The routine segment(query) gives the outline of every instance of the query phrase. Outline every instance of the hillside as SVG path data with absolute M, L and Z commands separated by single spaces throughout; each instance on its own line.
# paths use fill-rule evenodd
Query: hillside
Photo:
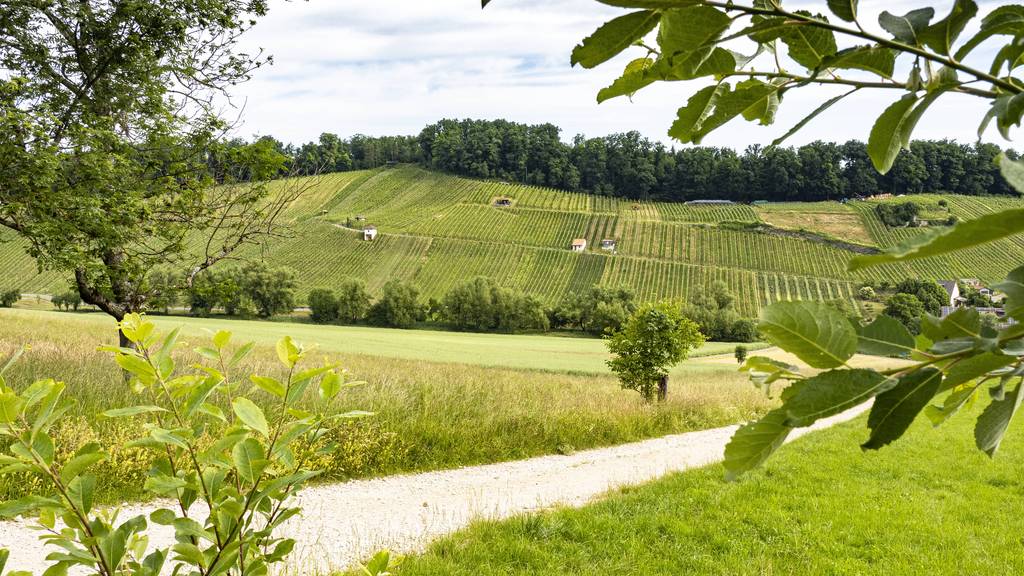
M 764 303 L 796 298 L 852 298 L 858 282 L 873 279 L 976 277 L 994 282 L 1024 259 L 1024 239 L 1009 240 L 946 258 L 910 264 L 893 265 L 854 274 L 846 272 L 846 263 L 856 250 L 890 247 L 923 229 L 890 229 L 877 219 L 871 202 L 782 203 L 763 205 L 693 206 L 675 203 L 640 202 L 489 181 L 479 181 L 407 167 L 318 176 L 313 187 L 287 214 L 294 225 L 292 237 L 269 245 L 263 253 L 270 263 L 290 265 L 300 273 L 303 297 L 310 288 L 329 287 L 348 275 L 364 279 L 373 292 L 392 278 L 411 280 L 429 297 L 439 297 L 456 284 L 477 275 L 491 276 L 503 285 L 527 291 L 552 302 L 566 292 L 596 284 L 629 285 L 644 299 L 683 297 L 716 280 L 726 281 L 737 294 L 743 312 L 754 315 Z M 35 265 L 17 241 L 0 244 L 0 267 L 6 271 L 0 286 L 16 286 L 24 292 L 49 292 L 62 289 L 64 281 L 55 274 L 36 274 Z M 1024 201 L 1009 198 L 928 195 L 884 200 L 890 202 L 913 200 L 964 220 Z M 358 228 L 365 224 L 376 224 L 381 234 L 375 242 L 364 242 Z M 573 238 L 587 238 L 589 248 L 581 254 L 568 250 Z M 615 254 L 599 250 L 601 239 L 617 239 Z M 509 207 L 494 206 L 497 198 L 509 198 Z M 946 199 L 949 208 L 936 206 L 939 199 Z

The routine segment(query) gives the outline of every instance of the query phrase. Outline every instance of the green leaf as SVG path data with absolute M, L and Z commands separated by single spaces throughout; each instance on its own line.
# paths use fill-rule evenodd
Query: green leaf
M 890 357 L 907 355 L 915 349 L 915 338 L 902 323 L 891 317 L 884 315 L 879 315 L 872 323 L 858 328 L 858 352 L 862 354 Z
M 164 475 L 151 475 L 146 480 L 144 486 L 145 489 L 159 495 L 165 495 L 186 487 L 187 483 L 184 479 L 172 476 Z
M 214 335 L 212 340 L 214 344 L 218 349 L 223 348 L 229 344 L 232 334 L 230 331 L 220 330 Z
M 69 483 L 92 465 L 106 459 L 107 455 L 101 452 L 92 452 L 79 455 L 71 459 L 61 467 L 60 474 L 61 481 L 65 484 Z
M 341 377 L 335 372 L 330 372 L 321 379 L 319 386 L 319 395 L 322 400 L 329 401 L 336 397 L 341 389 Z
M 0 423 L 6 424 L 16 421 L 22 413 L 25 403 L 20 397 L 13 393 L 8 392 L 0 394 Z
M 762 125 L 768 125 L 773 122 L 779 103 L 779 95 L 780 85 L 761 81 L 756 79 L 750 79 L 737 84 L 734 90 L 730 90 L 729 83 L 723 83 L 709 92 L 703 90 L 690 99 L 686 107 L 680 109 L 678 117 L 668 134 L 685 142 L 690 141 L 698 145 L 704 136 L 740 115 L 748 121 L 757 121 Z M 709 112 L 707 106 L 712 106 L 713 110 Z
M 94 497 L 96 479 L 91 475 L 80 475 L 72 480 L 67 487 L 67 497 L 78 506 L 82 512 L 88 515 L 92 508 Z
M 235 352 L 230 361 L 228 365 L 232 367 L 238 364 L 242 360 L 249 355 L 255 346 L 255 342 L 249 342 L 241 347 Z
M 974 433 L 977 447 L 992 457 L 998 449 L 1012 419 L 1020 406 L 1022 398 L 1021 391 L 1021 383 L 1012 392 L 1005 394 L 1001 400 L 995 400 L 990 403 L 978 418 Z
M 1012 160 L 1007 157 L 1005 153 L 1001 153 L 998 159 L 1001 173 L 1005 180 L 1018 192 L 1024 194 L 1024 160 Z
M 295 366 L 299 356 L 299 351 L 290 336 L 286 336 L 277 342 L 276 351 L 279 359 L 286 367 L 291 368 Z
M 801 120 L 792 128 L 783 135 L 773 141 L 770 146 L 778 146 L 801 129 L 812 120 L 841 100 L 851 95 L 860 89 L 855 87 L 853 90 L 829 99 Z
M 612 58 L 650 33 L 659 22 L 660 16 L 658 12 L 644 10 L 620 16 L 604 24 L 593 34 L 572 50 L 571 63 L 574 67 L 577 63 L 585 68 L 593 68 Z
M 942 389 L 952 389 L 994 371 L 1009 365 L 1016 360 L 1013 356 L 999 355 L 987 352 L 959 361 L 949 369 L 942 385 Z
M 240 477 L 249 484 L 254 484 L 258 479 L 268 464 L 264 448 L 260 442 L 254 438 L 248 438 L 238 443 L 232 448 L 232 461 Z
M 928 404 L 938 391 L 942 381 L 942 374 L 939 370 L 928 367 L 910 373 L 902 377 L 895 387 L 877 396 L 868 418 L 868 427 L 872 430 L 869 439 L 861 446 L 865 449 L 878 449 L 894 441 L 904 434 L 916 417 Z
M 668 134 L 682 142 L 698 142 L 706 132 L 701 131 L 703 124 L 712 114 L 719 97 L 730 90 L 730 86 L 726 83 L 703 88 L 690 97 L 686 105 L 678 110 L 677 118 L 671 127 Z
M 897 40 L 904 43 L 914 45 L 920 45 L 921 41 L 919 36 L 927 27 L 935 12 L 933 8 L 929 7 L 913 10 L 902 16 L 896 16 L 884 10 L 879 17 L 879 24 Z
M 9 556 L 9 550 L 0 548 L 0 574 L 2 574 L 8 560 Z
M 888 48 L 877 46 L 858 46 L 839 51 L 833 55 L 822 60 L 820 64 L 820 69 L 856 69 L 870 72 L 888 79 L 892 78 L 895 66 L 896 52 Z
M 976 309 L 962 306 L 944 318 L 939 318 L 928 314 L 923 317 L 921 323 L 921 333 L 934 343 L 958 339 L 974 339 L 980 337 L 981 322 L 980 315 Z
M 759 420 L 745 425 L 739 428 L 730 440 L 725 449 L 724 462 L 727 480 L 732 481 L 744 473 L 759 466 L 773 453 L 782 446 L 786 438 L 793 429 L 785 424 L 788 417 L 784 409 L 776 409 L 768 413 Z
M 895 385 L 894 381 L 872 370 L 855 369 L 853 370 L 834 370 L 794 383 L 789 392 L 782 408 L 787 414 L 785 425 L 793 427 L 809 426 L 819 419 L 834 415 L 861 404 Z
M 918 35 L 922 43 L 943 55 L 948 55 L 953 45 L 968 23 L 977 13 L 978 7 L 973 0 L 956 0 L 950 14 L 945 18 L 929 26 Z
M 156 524 L 161 525 L 171 525 L 177 517 L 176 513 L 169 509 L 162 508 L 152 512 L 150 515 L 150 519 Z
M 1024 209 L 1012 209 L 986 215 L 975 219 L 963 222 L 946 231 L 918 236 L 882 254 L 859 256 L 852 258 L 849 265 L 850 272 L 872 266 L 892 262 L 906 261 L 941 255 L 962 250 L 1001 239 L 1024 231 Z
M 834 14 L 842 20 L 848 22 L 855 22 L 857 17 L 858 0 L 828 0 L 827 3 L 829 8 L 832 12 Z
M 244 424 L 255 431 L 259 432 L 265 436 L 269 436 L 269 428 L 266 418 L 262 409 L 250 400 L 244 397 L 240 397 L 233 400 L 232 407 L 235 413 Z
M 181 436 L 178 433 L 159 428 L 152 428 L 150 431 L 150 436 L 155 440 L 163 444 L 169 444 L 180 448 L 187 449 L 188 445 L 187 441 Z
M 779 37 L 788 49 L 788 56 L 809 70 L 813 70 L 819 67 L 825 59 L 836 54 L 837 46 L 834 33 L 830 30 L 802 23 L 793 23 L 783 28 Z M 823 16 L 815 16 L 805 11 L 797 11 L 798 14 L 825 21 Z
M 103 412 L 102 415 L 111 418 L 135 416 L 140 414 L 162 412 L 167 412 L 167 410 L 158 406 L 152 406 L 144 405 L 108 410 Z
M 962 60 L 975 48 L 992 36 L 1001 35 L 1019 36 L 1024 34 L 1024 6 L 1016 5 L 1005 5 L 995 9 L 983 18 L 979 32 L 956 51 L 955 60 Z
M 1019 321 L 1024 322 L 1024 265 L 1010 272 L 1004 281 L 993 286 L 994 289 L 1004 293 L 1006 296 L 1003 306 L 1006 314 L 1011 317 Z
M 662 54 L 671 64 L 690 58 L 694 53 L 710 54 L 716 42 L 732 23 L 732 19 L 722 11 L 714 7 L 704 5 L 688 6 L 663 11 L 657 40 Z
M 776 303 L 764 309 L 759 326 L 760 331 L 770 342 L 795 355 L 811 367 L 825 369 L 841 366 L 854 355 L 857 347 L 857 335 L 852 325 L 841 313 L 825 303 L 806 301 Z
M 33 495 L 14 500 L 4 502 L 0 502 L 0 518 L 11 518 L 32 513 L 42 507 L 59 507 L 61 503 L 51 498 Z
M 286 391 L 285 386 L 275 379 L 256 375 L 251 375 L 250 379 L 257 387 L 279 398 L 284 398 Z
M 935 100 L 945 92 L 944 88 L 929 93 L 918 101 L 916 94 L 908 94 L 885 110 L 877 120 L 869 136 L 867 151 L 879 173 L 885 174 L 892 166 L 902 148 L 909 148 L 910 138 L 920 118 Z

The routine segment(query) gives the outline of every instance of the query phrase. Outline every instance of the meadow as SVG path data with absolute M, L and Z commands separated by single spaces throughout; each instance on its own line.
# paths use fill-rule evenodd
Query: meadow
M 186 350 L 206 343 L 214 329 L 231 329 L 237 342 L 257 341 L 255 357 L 239 373 L 279 373 L 272 344 L 285 333 L 317 348 L 310 361 L 337 360 L 366 385 L 347 392 L 338 410 L 370 410 L 377 415 L 348 423 L 334 439 L 338 449 L 314 465 L 324 469 L 326 481 L 503 461 L 616 444 L 743 421 L 768 410 L 774 403 L 749 384 L 730 357 L 697 358 L 676 367 L 668 402 L 658 405 L 645 404 L 635 392 L 623 390 L 603 365 L 603 343 L 592 339 L 543 336 L 513 336 L 319 326 L 281 322 L 275 323 L 170 317 L 157 319 L 159 331 L 181 326 Z M 98 417 L 100 411 L 136 404 L 114 361 L 96 347 L 115 343 L 114 323 L 103 315 L 0 309 L 0 359 L 25 346 L 29 348 L 8 374 L 8 381 L 18 387 L 49 376 L 64 381 L 79 407 L 57 427 L 57 452 L 64 455 L 91 440 L 119 443 L 141 432 L 136 421 Z M 143 475 L 150 463 L 139 449 L 115 449 L 110 460 L 98 466 L 98 498 L 105 501 L 142 498 Z M 39 490 L 38 480 L 16 475 L 0 478 L 0 501 Z M 711 344 L 703 353 L 731 351 L 733 345 Z M 192 363 L 198 358 L 184 351 L 178 363 Z M 254 399 L 268 400 L 257 390 Z
M 936 430 L 919 420 L 905 438 L 879 452 L 862 452 L 857 445 L 866 437 L 865 418 L 795 440 L 759 470 L 735 483 L 724 482 L 721 464 L 676 474 L 646 485 L 619 490 L 584 508 L 554 510 L 498 522 L 481 522 L 434 543 L 425 554 L 406 558 L 396 574 L 400 576 L 440 575 L 505 576 L 565 574 L 803 575 L 812 574 L 906 575 L 1015 574 L 1024 571 L 1019 529 L 1024 507 L 1020 469 L 1024 463 L 1023 424 L 1016 422 L 994 461 L 974 448 L 971 427 L 980 405 Z
M 627 285 L 643 300 L 684 299 L 718 281 L 725 281 L 736 295 L 738 312 L 754 317 L 765 304 L 791 299 L 842 299 L 854 303 L 858 284 L 868 280 L 898 281 L 908 277 L 939 279 L 969 277 L 996 282 L 1024 258 L 1024 240 L 1003 240 L 988 247 L 921 262 L 889 265 L 851 274 L 846 265 L 853 254 L 842 242 L 883 249 L 925 232 L 926 228 L 888 228 L 879 221 L 873 207 L 879 202 L 916 201 L 925 206 L 928 215 L 953 215 L 964 221 L 1002 208 L 1024 205 L 1021 199 L 931 194 L 875 201 L 708 206 L 630 200 L 491 181 L 469 179 L 407 166 L 393 168 L 330 174 L 301 181 L 310 188 L 285 216 L 292 225 L 291 235 L 244 251 L 240 255 L 294 268 L 300 280 L 298 296 L 301 302 L 312 288 L 333 287 L 349 276 L 364 280 L 372 293 L 378 293 L 385 282 L 396 278 L 414 283 L 425 297 L 440 297 L 453 287 L 478 275 L 490 276 L 501 285 L 532 294 L 553 305 L 567 292 L 584 290 L 595 284 Z M 40 273 L 18 242 L 0 232 L 0 265 L 7 272 L 0 288 L 17 288 L 26 293 L 51 293 L 66 290 L 67 280 L 53 273 Z M 377 225 L 381 234 L 375 242 L 364 242 L 358 229 L 364 224 Z M 589 248 L 583 253 L 569 252 L 569 241 L 585 237 Z M 599 249 L 601 239 L 617 239 L 615 252 Z M 785 233 L 744 228 L 757 223 L 770 224 Z M 494 206 L 497 198 L 510 198 L 511 207 Z M 820 235 L 815 239 L 799 237 L 802 230 Z M 296 182 L 282 181 L 272 186 L 289 186 Z M 945 199 L 949 209 L 937 207 Z

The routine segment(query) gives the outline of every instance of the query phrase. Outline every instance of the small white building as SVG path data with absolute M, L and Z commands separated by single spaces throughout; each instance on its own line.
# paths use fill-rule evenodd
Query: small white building
M 954 307 L 957 306 L 961 298 L 958 281 L 953 280 L 941 281 L 939 283 L 946 291 L 948 298 L 948 306 Z
M 363 228 L 363 239 L 366 241 L 372 241 L 376 239 L 378 232 L 377 228 L 371 225 Z
M 616 251 L 616 240 L 612 239 L 602 239 L 600 245 L 601 249 L 607 251 Z
M 574 252 L 585 252 L 587 245 L 587 240 L 578 238 L 573 240 L 571 244 L 571 250 Z

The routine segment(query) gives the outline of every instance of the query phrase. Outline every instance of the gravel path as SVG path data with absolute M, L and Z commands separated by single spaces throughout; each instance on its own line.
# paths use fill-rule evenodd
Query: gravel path
M 306 574 L 323 573 L 350 566 L 384 548 L 405 554 L 421 550 L 432 540 L 457 530 L 476 519 L 500 519 L 557 505 L 580 506 L 616 487 L 641 483 L 664 475 L 720 461 L 725 445 L 737 426 L 726 427 L 669 436 L 619 446 L 583 451 L 567 456 L 547 456 L 518 461 L 450 470 L 309 487 L 299 495 L 304 514 L 285 525 L 285 532 L 299 542 L 289 562 Z M 46 566 L 44 548 L 26 522 L 0 522 L 0 546 L 12 550 L 7 570 L 30 570 L 40 574 Z M 863 406 L 821 421 L 809 428 L 796 430 L 789 439 L 854 418 L 868 407 Z M 173 534 L 163 526 L 151 527 L 151 543 L 165 546 L 173 542 Z M 125 507 L 121 518 L 147 512 L 159 506 L 152 503 Z

